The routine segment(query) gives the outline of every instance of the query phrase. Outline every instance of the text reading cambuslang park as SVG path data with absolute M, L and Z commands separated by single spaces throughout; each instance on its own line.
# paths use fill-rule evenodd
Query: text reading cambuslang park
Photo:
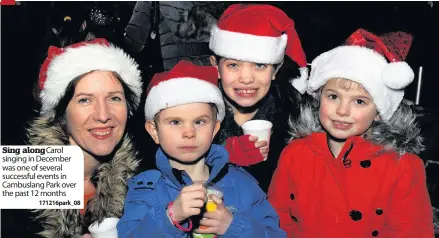
M 84 206 L 83 202 L 84 198 L 84 185 L 83 181 L 84 171 L 84 160 L 82 150 L 77 146 L 1 146 L 0 181 L 0 209 L 82 209 Z

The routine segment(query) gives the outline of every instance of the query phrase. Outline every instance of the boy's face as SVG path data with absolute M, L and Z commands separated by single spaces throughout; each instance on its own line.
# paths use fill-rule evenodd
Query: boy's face
M 211 64 L 218 69 L 221 80 L 222 87 L 226 95 L 233 101 L 242 107 L 249 107 L 253 106 L 263 98 L 268 92 L 271 85 L 271 81 L 275 79 L 275 70 L 272 64 L 260 64 L 223 58 L 218 62 L 216 62 L 215 57 L 211 56 Z
M 210 105 L 206 103 L 191 103 L 165 109 L 160 112 L 156 122 L 152 121 L 147 121 L 145 127 L 148 132 L 156 143 L 160 145 L 164 152 L 179 162 L 188 163 L 195 161 L 204 155 L 209 149 L 213 139 L 220 127 L 220 122 L 215 119 L 216 118 Z
M 334 137 L 341 140 L 346 139 L 352 136 L 360 135 L 368 130 L 372 124 L 374 120 L 381 120 L 371 96 L 358 84 L 352 81 L 341 79 L 330 79 L 325 85 L 322 90 L 320 101 L 320 121 L 325 130 Z

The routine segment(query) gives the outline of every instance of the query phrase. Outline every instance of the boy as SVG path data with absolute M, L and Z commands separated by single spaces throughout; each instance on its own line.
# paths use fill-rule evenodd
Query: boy
M 423 163 L 415 154 L 420 152 L 422 148 L 419 132 L 414 115 L 405 103 L 401 104 L 404 93 L 403 88 L 410 84 L 414 77 L 412 69 L 404 61 L 411 44 L 411 36 L 401 32 L 393 33 L 379 37 L 360 28 L 348 38 L 346 45 L 338 47 L 322 54 L 313 61 L 307 92 L 320 100 L 312 106 L 304 105 L 299 121 L 291 123 L 293 138 L 302 138 L 292 141 L 282 152 L 279 165 L 269 189 L 269 200 L 278 212 L 282 228 L 292 237 L 433 237 L 432 211 L 426 185 L 425 173 Z
M 181 61 L 168 72 L 156 74 L 149 85 L 145 108 L 146 121 L 145 128 L 156 143 L 160 145 L 156 155 L 157 170 L 152 170 L 141 173 L 129 181 L 129 189 L 125 204 L 125 212 L 118 225 L 119 237 L 191 237 L 192 233 L 220 235 L 224 237 L 285 237 L 285 233 L 278 226 L 278 216 L 253 178 L 242 169 L 228 164 L 228 153 L 222 146 L 210 144 L 219 129 L 221 120 L 224 118 L 225 108 L 221 93 L 217 87 L 218 73 L 214 67 L 196 66 L 187 61 Z M 224 200 L 214 194 L 208 197 L 216 203 L 216 210 L 212 212 L 204 212 L 205 203 L 208 198 L 206 189 L 203 183 L 213 183 L 221 190 Z M 195 229 L 195 223 L 199 223 L 205 229 Z

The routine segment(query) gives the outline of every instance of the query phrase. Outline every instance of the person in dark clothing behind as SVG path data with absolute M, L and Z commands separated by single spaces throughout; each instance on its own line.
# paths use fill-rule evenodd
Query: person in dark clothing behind
M 105 38 L 110 42 L 124 49 L 124 28 L 127 23 L 130 16 L 129 14 L 133 7 L 133 3 L 117 2 L 85 2 L 81 3 L 63 2 L 52 2 L 49 13 L 49 19 L 48 26 L 46 30 L 45 40 L 44 51 L 48 46 L 65 47 L 72 44 L 84 41 L 89 41 L 98 38 Z
M 303 82 L 307 77 L 306 58 L 294 27 L 294 22 L 284 12 L 277 8 L 269 5 L 250 5 L 236 4 L 229 7 L 223 14 L 211 31 L 210 48 L 216 54 L 211 57 L 211 64 L 217 67 L 221 80 L 220 86 L 228 109 L 220 130 L 213 143 L 224 144 L 230 154 L 230 162 L 238 165 L 245 166 L 247 171 L 254 176 L 263 190 L 267 190 L 281 152 L 287 144 L 288 132 L 287 132 L 289 115 L 294 116 L 298 114 L 297 103 L 299 99 L 298 93 L 291 85 L 288 79 L 291 75 L 292 61 L 288 58 L 284 63 L 285 55 L 292 59 L 300 68 L 301 76 L 292 80 L 291 83 L 299 90 L 304 90 Z M 266 141 L 259 141 L 255 138 L 244 135 L 241 126 L 244 122 L 256 119 L 268 120 L 273 123 L 272 133 L 268 149 Z M 263 161 L 263 157 L 268 155 L 267 161 Z M 260 32 L 255 32 L 250 29 L 256 29 Z
M 135 6 L 130 20 L 125 29 L 125 42 L 127 49 L 138 61 L 144 73 L 150 75 L 150 79 L 156 73 L 170 70 L 175 64 L 181 60 L 187 60 L 197 65 L 210 65 L 209 60 L 211 53 L 208 46 L 210 35 L 210 28 L 216 21 L 217 16 L 225 9 L 223 2 L 198 2 L 194 1 L 164 2 L 138 1 Z

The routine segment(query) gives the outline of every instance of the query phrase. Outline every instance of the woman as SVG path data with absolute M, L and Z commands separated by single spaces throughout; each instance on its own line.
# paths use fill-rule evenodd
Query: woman
M 301 77 L 292 84 L 299 90 L 303 90 L 299 82 L 307 77 L 306 59 L 300 41 L 294 28 L 294 22 L 284 12 L 277 8 L 269 5 L 252 5 L 234 4 L 226 10 L 211 31 L 210 48 L 216 55 L 211 57 L 211 64 L 216 66 L 219 72 L 220 84 L 228 109 L 220 131 L 215 139 L 215 143 L 225 143 L 230 155 L 230 162 L 243 166 L 250 166 L 245 169 L 252 174 L 258 181 L 263 190 L 267 191 L 274 170 L 281 151 L 286 145 L 289 114 L 296 115 L 296 102 L 295 91 L 287 80 L 282 77 L 281 67 L 286 55 L 300 66 Z M 272 135 L 267 149 L 267 141 L 259 141 L 255 143 L 256 138 L 244 136 L 240 126 L 248 120 L 267 120 L 273 122 Z M 262 162 L 267 153 L 267 160 Z M 282 67 L 283 70 L 289 67 Z
M 27 131 L 30 145 L 78 145 L 84 152 L 84 190 L 86 206 L 84 210 L 75 210 L 71 209 L 61 210 L 36 210 L 36 221 L 42 226 L 43 230 L 38 232 L 41 237 L 89 237 L 88 227 L 95 222 L 100 222 L 109 217 L 121 217 L 126 191 L 126 180 L 134 174 L 138 164 L 135 151 L 129 136 L 126 132 L 127 122 L 139 104 L 142 84 L 138 64 L 120 49 L 110 44 L 104 39 L 97 39 L 92 41 L 75 44 L 63 49 L 53 47 L 49 48 L 48 56 L 42 66 L 39 77 L 40 97 L 42 106 L 40 116 L 31 121 Z M 38 231 L 31 231 L 39 228 L 33 227 L 20 237 L 30 237 Z

